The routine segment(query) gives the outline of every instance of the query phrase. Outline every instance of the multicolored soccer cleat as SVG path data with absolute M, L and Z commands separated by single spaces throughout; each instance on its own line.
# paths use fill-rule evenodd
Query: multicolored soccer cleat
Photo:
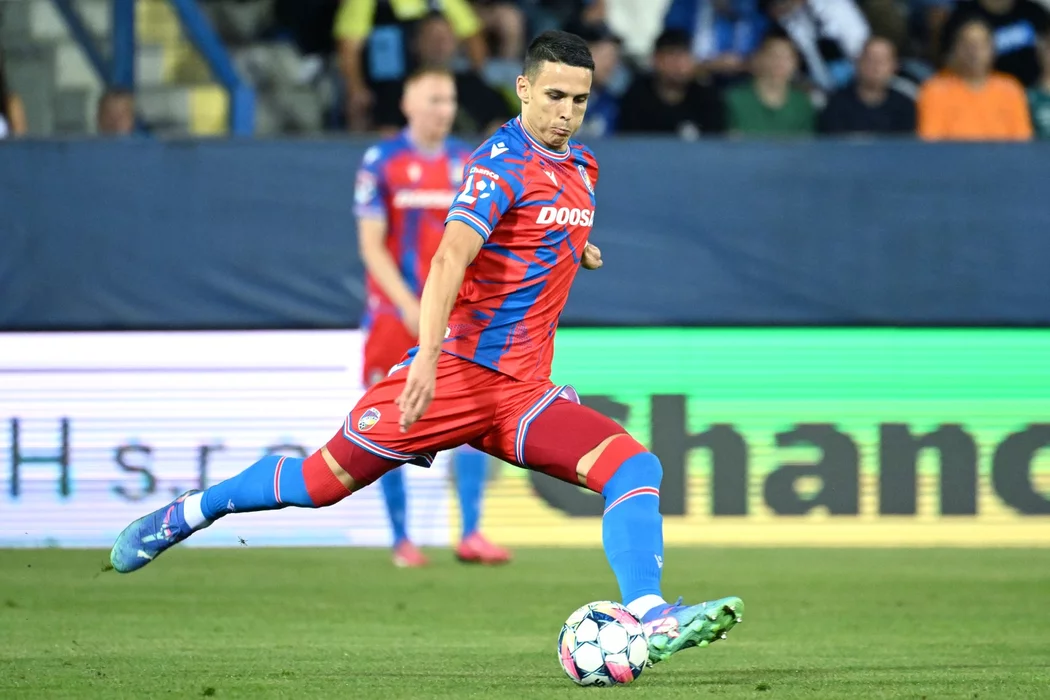
M 404 539 L 396 544 L 393 551 L 393 562 L 396 567 L 401 568 L 418 568 L 427 566 L 429 562 L 427 558 L 411 541 Z
M 496 565 L 508 563 L 512 559 L 509 551 L 492 543 L 479 533 L 475 532 L 461 541 L 456 550 L 456 558 L 462 563 L 477 563 L 487 565 Z
M 190 490 L 181 495 L 171 503 L 131 523 L 120 533 L 110 553 L 110 561 L 114 569 L 120 573 L 129 573 L 144 567 L 169 548 L 187 538 L 194 531 L 185 523 L 183 502 L 190 495 L 200 492 L 196 490 Z
M 648 636 L 650 665 L 657 663 L 684 649 L 695 647 L 705 647 L 715 641 L 726 638 L 726 633 L 743 620 L 744 604 L 739 597 L 728 597 L 691 606 L 682 605 L 681 597 L 674 605 L 660 606 L 650 611 L 641 619 Z

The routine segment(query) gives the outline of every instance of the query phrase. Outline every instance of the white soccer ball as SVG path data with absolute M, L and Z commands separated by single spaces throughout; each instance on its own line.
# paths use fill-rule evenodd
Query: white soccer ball
M 564 671 L 576 684 L 583 686 L 605 686 L 624 685 L 630 683 L 641 675 L 648 659 L 648 641 L 643 627 L 639 620 L 621 604 L 610 601 L 596 601 L 583 606 L 572 613 L 563 625 L 558 641 L 559 660 Z

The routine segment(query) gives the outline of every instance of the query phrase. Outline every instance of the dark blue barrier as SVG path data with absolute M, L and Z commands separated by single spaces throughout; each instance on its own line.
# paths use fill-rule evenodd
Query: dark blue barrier
M 827 142 L 787 144 L 614 141 L 595 144 L 601 167 L 594 241 L 602 247 L 607 264 L 601 272 L 581 274 L 562 322 L 581 324 L 1050 324 L 1050 147 Z M 15 142 L 0 149 L 0 328 L 101 328 L 324 327 L 356 325 L 362 308 L 362 268 L 356 252 L 352 207 L 354 174 L 365 144 L 346 142 Z

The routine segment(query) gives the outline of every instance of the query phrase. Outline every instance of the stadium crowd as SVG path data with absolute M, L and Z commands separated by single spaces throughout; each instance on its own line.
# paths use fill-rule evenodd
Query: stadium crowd
M 273 0 L 275 33 L 292 41 L 303 55 L 331 65 L 336 98 L 328 129 L 388 133 L 405 124 L 399 107 L 402 82 L 416 67 L 445 66 L 456 74 L 460 106 L 455 132 L 473 136 L 490 132 L 518 110 L 513 85 L 529 40 L 546 29 L 562 28 L 586 37 L 595 58 L 594 88 L 580 139 L 627 134 L 675 134 L 688 139 L 712 135 L 793 137 L 817 134 L 915 135 L 926 140 L 1024 140 L 1050 137 L 1050 0 Z M 98 134 L 118 134 L 134 130 L 134 94 L 120 91 L 105 93 L 98 104 Z M 6 88 L 0 55 L 0 138 L 25 132 L 25 118 L 18 97 Z M 664 12 L 652 41 L 632 25 L 632 13 Z
M 925 139 L 978 140 L 1025 140 L 1035 136 L 1050 137 L 1050 12 L 1037 0 L 853 0 L 674 0 L 667 6 L 662 28 L 647 56 L 631 57 L 606 20 L 614 0 L 447 0 L 342 0 L 334 12 L 333 32 L 345 97 L 345 126 L 353 131 L 396 129 L 403 123 L 398 107 L 401 80 L 416 66 L 441 65 L 456 71 L 462 113 L 457 131 L 487 131 L 514 112 L 513 83 L 528 39 L 548 28 L 563 28 L 586 37 L 596 60 L 594 90 L 581 138 L 631 133 L 676 133 L 688 139 L 705 135 L 916 134 Z

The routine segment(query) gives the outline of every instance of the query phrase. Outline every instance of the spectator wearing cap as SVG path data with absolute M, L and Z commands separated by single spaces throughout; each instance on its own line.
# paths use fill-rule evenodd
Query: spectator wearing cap
M 585 119 L 578 134 L 578 138 L 607 137 L 617 130 L 621 99 L 630 82 L 630 74 L 622 61 L 622 42 L 603 23 L 579 28 L 579 35 L 587 41 L 595 64 L 590 95 Z
M 688 33 L 679 29 L 667 29 L 656 39 L 652 61 L 653 72 L 636 78 L 621 101 L 619 128 L 620 133 L 676 134 L 684 138 L 696 138 L 702 135 L 723 133 L 725 129 L 724 110 L 719 91 L 710 85 L 700 83 L 697 78 L 696 61 L 691 50 L 691 39 Z
M 718 84 L 730 83 L 746 74 L 750 58 L 758 46 L 769 22 L 759 10 L 757 0 L 673 0 L 664 17 L 664 28 L 683 30 L 691 35 L 691 49 L 701 73 L 708 75 Z
M 916 126 L 916 112 L 914 100 L 891 87 L 897 68 L 896 48 L 893 43 L 883 37 L 873 37 L 868 40 L 857 64 L 857 79 L 833 94 L 819 119 L 818 128 L 821 133 L 830 134 L 914 134 Z
M 726 98 L 729 127 L 732 134 L 748 136 L 792 136 L 812 134 L 815 124 L 815 111 L 809 97 L 802 91 L 791 85 L 798 68 L 798 57 L 793 45 L 786 37 L 772 34 L 764 39 L 753 61 L 754 79 L 748 84 L 738 86 L 729 91 Z

